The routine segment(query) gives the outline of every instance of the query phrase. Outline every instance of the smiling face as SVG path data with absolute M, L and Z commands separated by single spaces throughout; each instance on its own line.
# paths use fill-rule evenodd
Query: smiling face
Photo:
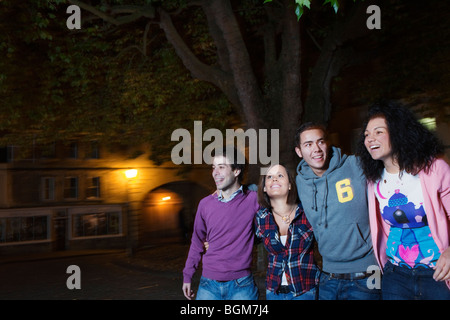
M 387 169 L 396 165 L 393 157 L 388 128 L 386 121 L 383 117 L 375 117 L 368 122 L 366 129 L 364 133 L 365 137 L 364 143 L 366 148 L 371 156 L 375 160 L 382 160 L 384 164 Z
M 283 197 L 287 198 L 291 187 L 286 169 L 281 165 L 276 165 L 271 168 L 268 171 L 265 178 L 264 192 L 266 192 L 270 199 L 277 197 Z
M 228 191 L 235 191 L 235 189 L 239 188 L 238 175 L 239 177 L 240 170 L 238 169 L 233 170 L 229 161 L 226 157 L 222 156 L 215 156 L 213 160 L 212 171 L 212 176 L 216 184 L 217 190 Z
M 311 129 L 303 131 L 300 135 L 299 147 L 294 148 L 299 157 L 303 158 L 317 176 L 322 176 L 328 167 L 328 146 L 325 137 L 325 132 L 320 129 Z

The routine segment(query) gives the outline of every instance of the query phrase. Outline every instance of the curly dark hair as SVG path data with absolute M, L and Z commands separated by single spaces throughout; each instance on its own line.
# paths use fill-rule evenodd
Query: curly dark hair
M 359 137 L 356 154 L 360 159 L 361 166 L 368 181 L 374 182 L 380 179 L 384 168 L 384 163 L 380 160 L 374 160 L 369 153 L 364 144 L 365 138 L 365 130 L 369 121 L 374 118 L 380 117 L 384 118 L 387 124 L 393 156 L 399 166 L 400 171 L 404 170 L 409 173 L 415 175 L 424 169 L 427 173 L 435 158 L 444 153 L 444 147 L 441 141 L 418 121 L 413 113 L 405 106 L 397 102 L 384 100 L 374 103 L 369 109 L 367 119 L 364 123 Z

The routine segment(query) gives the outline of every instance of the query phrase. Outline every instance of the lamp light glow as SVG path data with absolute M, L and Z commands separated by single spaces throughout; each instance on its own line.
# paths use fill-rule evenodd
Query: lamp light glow
M 432 131 L 436 130 L 436 118 L 428 117 L 420 119 L 419 118 L 419 122 L 428 129 Z
M 139 172 L 135 169 L 128 169 L 130 170 L 126 170 L 125 173 L 126 178 L 135 178 L 137 176 L 137 172 Z

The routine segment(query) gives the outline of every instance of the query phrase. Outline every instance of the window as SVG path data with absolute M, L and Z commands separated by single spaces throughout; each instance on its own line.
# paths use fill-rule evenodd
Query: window
M 55 179 L 52 177 L 43 177 L 42 180 L 42 186 L 41 191 L 42 189 L 41 197 L 42 195 L 42 200 L 46 200 L 47 201 L 51 200 L 55 200 L 54 196 L 55 190 Z
M 89 199 L 90 198 L 100 198 L 100 177 L 91 177 L 93 178 L 88 178 L 87 185 L 86 197 Z
M 6 243 L 27 241 L 44 240 L 48 240 L 48 224 L 49 220 L 48 216 L 31 216 L 29 217 L 12 217 L 0 218 L 0 243 Z
M 75 159 L 79 158 L 78 157 L 78 143 L 76 142 L 71 142 L 68 147 L 68 158 Z
M 41 145 L 34 148 L 34 157 L 42 159 L 51 159 L 56 158 L 56 145 L 55 143 L 51 143 L 49 144 Z
M 7 148 L 7 152 L 6 159 L 7 157 L 7 162 L 12 163 L 10 162 L 14 162 L 15 156 L 15 148 L 17 147 L 10 145 L 8 145 Z
M 436 129 L 436 118 L 427 117 L 425 118 L 419 119 L 419 122 L 424 126 L 431 131 L 435 131 Z
M 66 177 L 64 183 L 64 198 L 67 199 L 77 199 L 78 197 L 78 178 L 76 177 Z
M 4 163 L 8 162 L 8 148 L 6 147 L 0 147 L 0 163 Z
M 12 145 L 8 145 L 10 146 L 7 146 L 7 161 L 11 163 L 12 162 L 24 160 L 26 161 L 35 160 L 35 152 L 34 147 L 21 147 Z
M 120 233 L 120 212 L 102 212 L 98 213 L 93 213 L 73 214 L 73 237 L 103 236 L 110 235 L 115 235 Z
M 87 149 L 86 157 L 92 159 L 98 159 L 100 158 L 99 145 L 97 141 L 91 141 L 89 147 L 88 151 Z

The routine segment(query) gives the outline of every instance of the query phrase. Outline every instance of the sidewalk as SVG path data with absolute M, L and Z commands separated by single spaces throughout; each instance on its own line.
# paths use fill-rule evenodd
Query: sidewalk
M 169 241 L 164 243 L 159 243 L 135 249 L 132 254 L 128 253 L 127 249 L 96 249 L 74 250 L 63 250 L 57 251 L 21 254 L 0 255 L 0 264 L 31 261 L 59 259 L 78 257 L 84 256 L 97 255 L 123 254 L 123 258 L 130 264 L 145 266 L 152 270 L 169 271 L 177 271 L 182 272 L 187 256 L 189 248 L 189 244 L 178 242 L 180 241 Z M 254 261 L 254 273 L 261 275 L 261 272 L 256 272 L 256 261 Z
M 126 253 L 126 251 L 122 249 L 89 249 L 85 250 L 67 250 L 47 252 L 24 254 L 18 254 L 4 255 L 0 256 L 0 265 L 2 264 L 20 262 L 38 261 L 43 260 L 61 259 L 80 256 L 99 255 Z
M 125 249 L 114 249 L 70 250 L 18 255 L 0 256 L 0 265 L 8 276 L 3 286 L 3 299 L 13 297 L 20 299 L 30 299 L 30 296 L 51 299 L 57 298 L 62 299 L 119 299 L 184 300 L 181 289 L 182 281 L 182 273 L 189 248 L 189 244 L 177 243 L 167 243 L 137 249 L 131 257 Z M 76 292 L 70 292 L 65 286 L 65 282 L 68 276 L 65 271 L 69 264 L 79 264 L 82 270 L 83 289 Z M 253 272 L 260 292 L 261 299 L 265 298 L 264 274 L 260 272 Z M 194 277 L 192 283 L 195 291 L 197 288 L 201 272 L 200 269 Z M 28 292 L 36 292 L 33 296 Z M 4 293 L 9 291 L 9 295 Z
M 129 254 L 127 248 L 117 249 L 93 249 L 71 250 L 61 250 L 44 252 L 26 253 L 0 254 L 0 264 L 27 261 L 36 261 L 43 260 L 60 259 L 73 257 L 95 255 L 118 254 L 122 253 L 126 256 L 132 258 L 140 257 L 145 259 L 147 255 L 152 255 L 154 251 L 158 251 L 162 248 L 167 246 L 171 247 L 173 246 L 178 247 L 183 246 L 180 242 L 175 239 L 168 238 L 165 242 L 157 243 L 148 246 L 135 249 L 131 255 Z M 179 250 L 176 250 L 177 253 Z

